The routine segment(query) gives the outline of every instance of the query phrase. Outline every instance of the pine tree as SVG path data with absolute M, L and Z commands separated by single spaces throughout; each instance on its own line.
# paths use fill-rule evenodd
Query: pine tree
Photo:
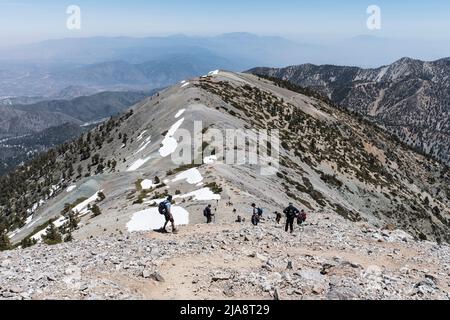
M 47 229 L 46 232 L 46 234 L 42 236 L 43 242 L 49 245 L 54 245 L 62 242 L 62 236 L 61 234 L 53 223 L 51 223 Z
M 83 169 L 81 165 L 81 163 L 77 168 L 78 176 L 81 177 Z
M 23 239 L 20 244 L 21 248 L 24 249 L 32 246 L 36 244 L 37 242 L 36 240 L 29 237 L 28 237 L 24 239 Z
M 116 167 L 117 163 L 115 159 L 113 159 L 111 163 L 111 170 L 114 171 Z
M 69 232 L 64 239 L 64 242 L 69 242 L 73 241 L 73 237 L 71 232 Z
M 11 245 L 9 237 L 4 230 L 1 230 L 0 233 L 0 251 L 9 250 L 11 249 Z
M 98 194 L 98 202 L 103 202 L 101 201 L 105 200 L 106 196 L 105 195 L 102 191 L 99 191 Z
M 94 204 L 91 209 L 92 212 L 94 217 L 101 215 L 102 213 L 99 207 L 97 206 L 99 205 Z
M 69 223 L 68 221 L 69 234 L 72 231 L 77 229 L 78 227 L 78 225 L 79 219 L 78 219 L 76 214 L 72 212 L 70 212 L 69 215 Z

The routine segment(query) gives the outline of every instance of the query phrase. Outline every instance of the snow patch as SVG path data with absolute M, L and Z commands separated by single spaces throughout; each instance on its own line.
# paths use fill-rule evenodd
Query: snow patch
M 75 185 L 71 185 L 73 186 L 69 186 L 66 190 L 67 193 L 69 193 L 75 189 L 76 189 L 77 186 Z
M 152 180 L 151 180 L 146 179 L 141 182 L 141 186 L 143 190 L 148 190 L 153 188 L 157 186 L 158 185 L 154 184 Z
M 183 84 L 182 84 L 181 88 L 183 88 L 189 85 L 191 83 L 187 82 Z
M 176 182 L 181 180 L 185 180 L 190 184 L 195 184 L 200 183 L 203 179 L 202 175 L 201 174 L 198 169 L 194 168 L 192 168 L 177 175 L 172 181 L 172 182 Z
M 42 236 L 46 234 L 47 232 L 48 227 L 40 231 L 31 237 L 31 239 L 38 241 L 36 242 L 41 242 L 42 240 Z M 65 224 L 67 220 L 65 217 L 61 216 L 56 220 L 52 223 L 54 224 L 56 228 L 58 228 Z
M 206 157 L 203 159 L 203 163 L 206 164 L 213 164 L 216 160 L 217 162 L 217 157 L 216 155 L 213 155 Z
M 184 118 L 182 118 L 174 124 L 169 130 L 162 142 L 162 146 L 159 151 L 159 152 L 162 157 L 166 157 L 173 153 L 176 149 L 178 144 L 177 140 L 173 137 L 177 131 L 184 121 Z
M 184 195 L 180 196 L 180 198 L 193 198 L 193 200 L 198 201 L 221 200 L 221 196 L 218 194 L 213 193 L 210 189 L 211 188 L 204 188 L 197 190 Z
M 215 70 L 210 72 L 209 71 L 208 76 L 211 76 L 219 74 L 220 70 Z
M 136 141 L 140 141 L 143 137 L 144 135 L 147 131 L 148 130 L 145 130 L 138 136 Z
M 54 193 L 58 190 L 59 190 L 60 186 L 58 185 L 52 185 L 50 188 L 49 197 L 52 197 Z
M 148 157 L 144 159 L 139 159 L 134 162 L 127 170 L 127 172 L 130 172 L 138 170 L 138 169 L 151 159 L 151 157 Z
M 88 211 L 87 206 L 88 208 L 88 205 L 97 200 L 99 196 L 98 196 L 100 192 L 103 192 L 103 190 L 101 190 L 97 192 L 89 198 L 79 204 L 72 209 L 72 212 L 77 212 L 80 214 L 86 214 Z
M 147 148 L 147 147 L 151 142 L 151 137 L 146 138 L 142 143 L 141 142 L 140 149 L 134 153 L 135 155 L 141 152 Z
M 186 109 L 182 109 L 180 110 L 179 110 L 175 116 L 176 120 L 177 119 L 186 111 Z
M 155 207 L 135 213 L 127 224 L 126 226 L 128 231 L 130 232 L 149 231 L 161 228 L 164 224 L 165 220 L 164 216 L 159 213 L 158 208 Z M 189 224 L 189 212 L 182 207 L 172 206 L 171 211 L 175 221 L 175 225 L 185 225 Z
M 221 195 L 213 193 L 208 187 L 207 187 L 182 195 L 175 195 L 174 194 L 173 199 L 175 199 L 194 198 L 191 200 L 198 201 L 202 201 L 219 200 L 221 199 Z M 147 204 L 152 205 L 158 204 L 166 199 L 154 199 L 143 203 Z

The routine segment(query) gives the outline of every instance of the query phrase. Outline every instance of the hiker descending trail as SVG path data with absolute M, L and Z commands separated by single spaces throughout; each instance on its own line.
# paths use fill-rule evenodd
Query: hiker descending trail
M 212 222 L 212 218 L 214 215 L 211 210 L 211 204 L 207 204 L 209 205 L 204 209 L 203 213 L 204 215 L 207 219 L 207 224 L 213 223 Z
M 168 223 L 171 222 L 172 228 L 172 233 L 177 233 L 178 231 L 175 226 L 175 224 L 173 216 L 171 211 L 172 201 L 172 197 L 173 196 L 169 195 L 166 200 L 160 203 L 158 209 L 160 214 L 164 215 L 165 219 L 165 223 L 164 225 L 159 231 L 163 233 L 167 233 L 167 229 L 166 228 Z
M 297 219 L 297 224 L 300 225 L 301 225 L 306 221 L 307 215 L 305 211 L 305 210 L 302 209 L 300 213 L 298 214 Z
M 276 223 L 278 224 L 280 223 L 282 218 L 282 214 L 277 211 L 274 212 L 274 213 L 276 217 Z
M 298 216 L 300 212 L 296 207 L 294 207 L 293 203 L 289 203 L 289 206 L 283 211 L 286 216 L 286 222 L 285 231 L 288 232 L 290 227 L 290 231 L 292 234 L 294 229 L 293 227 L 295 218 L 298 217 Z
M 251 203 L 253 204 L 251 205 L 253 209 L 252 216 L 251 220 L 253 225 L 255 226 L 259 225 L 258 224 L 261 220 L 263 214 L 263 210 L 261 208 L 257 207 L 255 203 Z

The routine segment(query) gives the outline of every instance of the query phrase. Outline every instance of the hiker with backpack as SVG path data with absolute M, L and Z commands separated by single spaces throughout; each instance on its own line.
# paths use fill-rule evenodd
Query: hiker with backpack
M 165 219 L 165 223 L 163 227 L 158 231 L 160 231 L 164 233 L 168 233 L 167 232 L 166 228 L 168 223 L 171 222 L 172 227 L 172 231 L 173 233 L 177 233 L 178 231 L 175 226 L 175 224 L 173 216 L 171 212 L 172 200 L 173 199 L 171 195 L 169 195 L 166 200 L 162 201 L 159 205 L 158 209 L 160 214 L 164 215 Z
M 211 204 L 207 204 L 209 205 L 204 209 L 203 213 L 204 215 L 207 219 L 207 224 L 210 224 L 212 221 L 212 216 L 215 214 L 212 214 L 211 209 Z
M 300 225 L 301 225 L 306 221 L 307 215 L 305 211 L 305 210 L 302 209 L 300 213 L 298 215 L 297 220 L 297 224 Z
M 280 223 L 282 218 L 282 214 L 277 211 L 274 212 L 274 213 L 276 216 L 276 223 L 278 224 Z
M 257 208 L 255 203 L 254 203 L 251 205 L 253 209 L 252 218 L 251 220 L 253 225 L 257 226 L 261 219 L 263 214 L 263 210 L 260 208 L 258 206 Z
M 299 214 L 300 213 L 298 209 L 294 207 L 293 203 L 289 203 L 289 205 L 283 212 L 286 216 L 286 222 L 285 231 L 288 232 L 290 228 L 290 232 L 293 233 L 294 228 L 293 227 L 294 221 L 295 219 Z

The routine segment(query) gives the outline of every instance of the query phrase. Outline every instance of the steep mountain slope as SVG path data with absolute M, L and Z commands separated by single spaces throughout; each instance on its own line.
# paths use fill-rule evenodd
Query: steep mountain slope
M 122 112 L 143 99 L 148 96 L 150 96 L 156 91 L 154 90 L 146 92 L 126 92 L 103 92 L 89 96 L 84 96 L 69 100 L 56 100 L 39 102 L 35 104 L 21 105 L 14 106 L 15 109 L 31 112 L 58 112 L 72 117 L 84 122 L 94 121 L 114 115 Z
M 363 69 L 352 67 L 302 65 L 289 67 L 281 69 L 261 68 L 252 69 L 249 72 L 278 78 L 289 81 L 297 85 L 310 88 L 318 91 L 330 98 L 334 102 L 362 115 L 391 132 L 408 144 L 422 151 L 450 164 L 450 59 L 443 59 L 431 62 L 427 62 L 404 58 L 392 64 L 375 69 Z
M 54 126 L 59 126 L 65 123 L 82 124 L 86 122 L 95 121 L 112 116 L 121 112 L 148 96 L 153 94 L 155 91 L 148 92 L 104 92 L 89 96 L 80 97 L 70 100 L 57 100 L 43 101 L 32 104 L 7 106 L 0 106 L 0 138 L 23 135 L 38 132 Z
M 94 125 L 86 126 L 80 126 L 79 124 L 67 123 L 62 125 L 51 127 L 37 133 L 16 137 L 8 138 L 0 140 L 0 176 L 13 170 L 16 166 L 31 160 L 37 155 L 43 152 L 80 136 L 85 132 L 94 127 Z
M 92 129 L 93 125 L 103 122 L 110 116 L 118 114 L 154 92 L 104 92 L 90 96 L 85 96 L 70 100 L 61 100 L 43 101 L 32 104 L 26 105 L 0 106 L 0 176 L 12 170 L 18 165 L 31 159 L 36 155 L 60 144 L 78 137 L 84 132 Z
M 248 223 L 197 225 L 183 227 L 178 235 L 142 232 L 124 235 L 105 235 L 50 247 L 42 244 L 23 250 L 0 252 L 0 299 L 82 299 L 86 300 L 171 299 L 232 300 L 236 299 L 331 300 L 365 299 L 372 300 L 394 299 L 423 300 L 450 299 L 449 272 L 450 245 L 440 245 L 427 241 L 416 242 L 410 236 L 399 230 L 386 230 L 374 229 L 363 223 L 353 223 L 332 213 L 317 212 L 309 216 L 307 224 L 295 230 L 293 235 L 287 233 L 271 219 L 255 228 Z M 179 310 L 174 310 L 173 317 L 177 317 Z M 169 309 L 165 315 L 172 316 Z
M 139 103 L 127 113 L 106 122 L 77 140 L 42 155 L 10 175 L 0 179 L 0 212 L 12 242 L 17 243 L 30 235 L 39 241 L 51 218 L 60 230 L 80 240 L 104 234 L 151 230 L 163 224 L 155 204 L 169 192 L 175 195 L 175 219 L 182 224 L 203 222 L 202 209 L 206 203 L 212 203 L 217 209 L 216 222 L 231 223 L 237 218 L 231 209 L 236 208 L 239 214 L 248 218 L 249 204 L 256 201 L 268 213 L 282 209 L 290 200 L 309 211 L 325 211 L 340 215 L 353 222 L 362 221 L 380 228 L 402 229 L 419 239 L 449 241 L 450 176 L 447 167 L 414 152 L 393 140 L 380 129 L 318 99 L 280 87 L 269 81 L 250 75 L 216 71 L 205 77 L 190 80 L 165 90 Z M 280 168 L 274 175 L 260 175 L 260 169 L 276 169 L 276 161 L 268 157 L 259 165 L 223 164 L 219 153 L 210 158 L 212 141 L 204 141 L 195 147 L 206 150 L 199 164 L 175 164 L 170 155 L 183 145 L 175 137 L 184 130 L 194 131 L 194 121 L 203 121 L 204 139 L 214 128 L 223 132 L 227 129 L 280 129 Z M 239 152 L 240 146 L 227 150 Z
M 69 123 L 82 124 L 82 121 L 71 116 L 60 112 L 42 111 L 41 112 L 32 110 L 28 111 L 18 109 L 12 106 L 0 106 L 0 138 L 23 135 L 33 132 L 37 132 L 50 127 L 60 125 L 64 123 Z

